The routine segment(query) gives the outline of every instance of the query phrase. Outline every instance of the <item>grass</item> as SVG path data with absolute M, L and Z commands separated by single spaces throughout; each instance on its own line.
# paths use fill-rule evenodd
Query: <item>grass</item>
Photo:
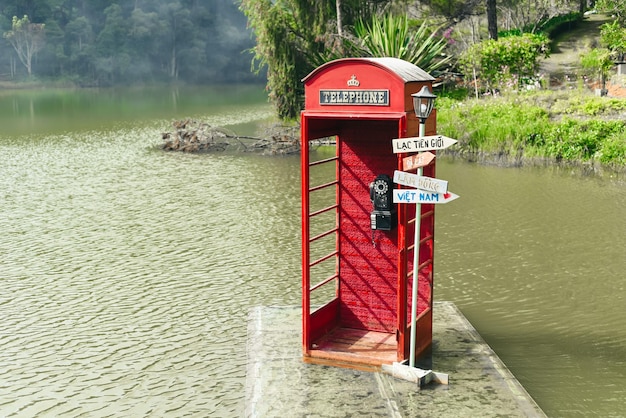
M 626 169 L 626 98 L 612 98 L 598 97 L 583 91 L 554 92 L 542 91 L 520 93 L 488 98 L 460 100 L 443 96 L 437 99 L 438 133 L 457 139 L 459 143 L 453 152 L 472 158 L 489 159 L 512 165 L 528 164 L 534 161 L 549 162 L 592 163 L 614 168 Z

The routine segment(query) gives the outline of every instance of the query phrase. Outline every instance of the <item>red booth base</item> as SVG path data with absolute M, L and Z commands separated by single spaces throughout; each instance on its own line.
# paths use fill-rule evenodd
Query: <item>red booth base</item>
M 316 341 L 305 360 L 309 362 L 365 370 L 379 370 L 383 364 L 391 364 L 397 360 L 397 344 L 395 334 L 359 329 L 337 328 Z
M 398 344 L 395 334 L 370 330 L 341 327 L 337 327 L 316 340 L 304 358 L 306 362 L 361 370 L 376 371 L 381 370 L 383 364 L 392 364 L 406 359 L 398 358 Z M 415 351 L 416 355 L 416 360 L 423 356 L 430 348 L 432 341 L 432 309 L 426 309 L 417 319 L 417 339 Z M 426 335 L 430 338 L 418 338 L 422 334 Z M 410 335 L 410 326 L 406 332 Z M 408 346 L 405 351 L 409 352 Z

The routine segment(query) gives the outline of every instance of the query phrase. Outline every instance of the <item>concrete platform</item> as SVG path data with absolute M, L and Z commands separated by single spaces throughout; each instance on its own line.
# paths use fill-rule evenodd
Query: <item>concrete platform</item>
M 423 367 L 430 366 L 434 371 L 449 374 L 450 385 L 430 384 L 421 388 L 417 384 L 396 378 L 384 372 L 371 372 L 307 363 L 303 361 L 301 347 L 301 311 L 299 307 L 257 307 L 249 313 L 247 357 L 248 361 L 246 381 L 246 417 L 456 417 L 546 417 L 543 412 L 453 303 L 439 302 L 434 305 L 434 316 L 432 365 L 419 365 Z

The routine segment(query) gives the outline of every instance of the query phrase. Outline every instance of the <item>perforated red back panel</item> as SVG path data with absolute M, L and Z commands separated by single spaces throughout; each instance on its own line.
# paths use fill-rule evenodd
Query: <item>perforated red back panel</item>
M 341 160 L 340 167 L 340 273 L 341 280 L 340 297 L 340 321 L 342 326 L 379 331 L 394 332 L 396 327 L 397 303 L 397 229 L 390 231 L 372 231 L 370 225 L 370 213 L 372 209 L 369 192 L 369 183 L 373 181 L 378 174 L 386 174 L 393 178 L 393 172 L 397 165 L 397 156 L 390 152 L 392 135 L 397 129 L 397 121 L 361 121 L 351 129 L 344 129 L 339 139 Z

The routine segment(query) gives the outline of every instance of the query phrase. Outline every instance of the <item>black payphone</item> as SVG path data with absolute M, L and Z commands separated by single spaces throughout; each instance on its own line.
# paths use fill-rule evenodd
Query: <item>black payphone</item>
M 382 174 L 377 176 L 375 180 L 370 185 L 370 196 L 373 206 L 373 210 L 371 213 L 371 230 L 377 230 L 390 231 L 397 225 L 397 217 L 395 208 L 393 202 L 393 180 L 387 175 Z

